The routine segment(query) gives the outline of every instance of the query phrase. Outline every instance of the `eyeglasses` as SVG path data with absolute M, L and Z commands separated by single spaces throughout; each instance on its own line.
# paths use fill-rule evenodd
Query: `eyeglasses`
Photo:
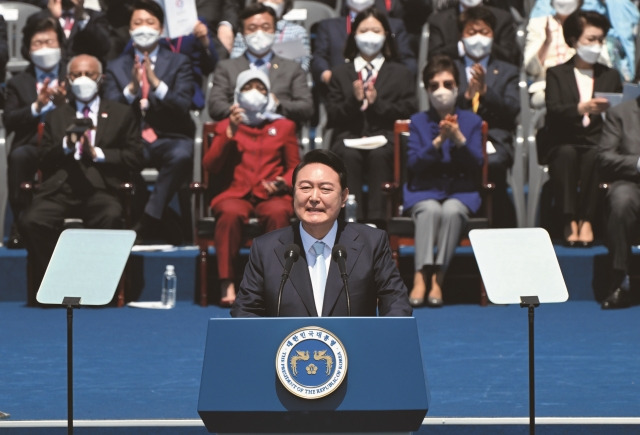
M 450 80 L 446 80 L 442 82 L 432 81 L 431 80 L 428 84 L 428 90 L 429 92 L 433 92 L 440 88 L 442 84 L 447 90 L 452 90 L 456 87 L 455 82 L 456 81 Z
M 68 78 L 72 81 L 82 76 L 86 76 L 95 81 L 99 78 L 101 74 L 98 72 L 71 72 L 68 74 Z
M 58 46 L 58 41 L 55 39 L 38 39 L 36 40 L 32 40 L 30 44 L 31 49 L 33 50 L 38 49 L 44 47 L 54 48 Z

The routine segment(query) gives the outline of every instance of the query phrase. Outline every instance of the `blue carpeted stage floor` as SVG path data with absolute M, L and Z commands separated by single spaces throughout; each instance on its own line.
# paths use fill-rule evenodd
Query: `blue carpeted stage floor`
M 74 368 L 75 420 L 116 420 L 105 428 L 76 429 L 78 433 L 206 433 L 204 427 L 198 425 L 197 403 L 207 322 L 210 317 L 227 317 L 229 311 L 215 307 L 202 308 L 187 301 L 180 301 L 173 310 L 151 310 L 128 308 L 83 308 L 74 311 Z M 528 311 L 517 306 L 453 305 L 438 310 L 424 309 L 415 310 L 431 394 L 431 407 L 421 433 L 527 433 L 528 399 Z M 601 311 L 595 301 L 572 301 L 562 304 L 547 304 L 535 309 L 536 369 L 536 416 L 543 422 L 552 417 L 579 417 L 575 424 L 541 425 L 538 433 L 640 433 L 640 306 L 613 312 Z M 0 432 L 34 434 L 64 433 L 66 421 L 66 310 L 58 308 L 26 308 L 23 303 L 3 302 L 0 306 L 0 410 L 11 413 L 10 420 L 0 420 Z M 117 420 L 161 420 L 160 427 L 127 427 L 116 431 Z M 503 424 L 509 420 L 488 420 L 492 424 L 456 425 L 457 418 L 519 418 L 516 425 Z M 58 420 L 58 428 L 24 428 L 43 420 Z M 605 422 L 637 424 L 588 424 L 587 417 L 605 417 Z M 178 419 L 177 426 L 171 427 L 171 419 Z

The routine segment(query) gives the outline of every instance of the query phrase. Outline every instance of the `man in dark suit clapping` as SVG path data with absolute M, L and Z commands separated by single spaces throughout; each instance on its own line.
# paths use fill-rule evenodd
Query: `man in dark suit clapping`
M 81 217 L 86 228 L 113 229 L 122 228 L 122 206 L 118 196 L 118 188 L 122 182 L 130 179 L 130 173 L 141 169 L 142 151 L 139 126 L 130 108 L 122 104 L 102 99 L 99 94 L 99 84 L 102 79 L 102 69 L 97 57 L 80 55 L 71 59 L 67 72 L 68 87 L 71 91 L 71 101 L 56 108 L 50 112 L 46 120 L 42 142 L 39 148 L 39 165 L 43 178 L 30 206 L 22 215 L 19 222 L 20 229 L 26 240 L 28 252 L 37 268 L 37 276 L 41 279 L 53 252 L 65 218 L 71 215 Z M 80 125 L 81 121 L 96 126 L 71 136 L 68 129 L 73 125 Z

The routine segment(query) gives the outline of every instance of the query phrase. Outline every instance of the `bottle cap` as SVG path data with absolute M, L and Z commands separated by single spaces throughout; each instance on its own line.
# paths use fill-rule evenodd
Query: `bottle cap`
M 355 194 L 349 194 L 348 197 L 349 200 L 354 200 L 355 198 Z
M 167 265 L 166 267 L 166 271 L 169 272 L 174 272 L 174 265 Z

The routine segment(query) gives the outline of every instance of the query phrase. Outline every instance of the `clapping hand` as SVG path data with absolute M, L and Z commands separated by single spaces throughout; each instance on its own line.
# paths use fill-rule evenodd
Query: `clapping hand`
M 481 96 L 485 94 L 487 90 L 485 79 L 486 74 L 484 68 L 479 64 L 474 64 L 471 68 L 471 77 L 469 81 L 469 85 L 467 90 L 465 94 L 465 97 L 470 100 L 473 98 L 476 93 L 480 94 Z

